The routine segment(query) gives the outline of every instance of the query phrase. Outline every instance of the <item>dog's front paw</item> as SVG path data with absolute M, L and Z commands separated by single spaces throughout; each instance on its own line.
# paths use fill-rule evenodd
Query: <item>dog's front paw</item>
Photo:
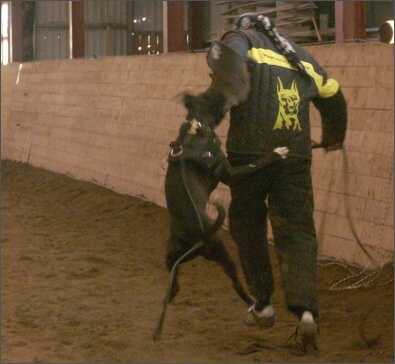
M 287 158 L 289 150 L 287 147 L 277 147 L 279 148 L 275 148 L 273 151 L 281 156 L 282 160 L 283 159 Z

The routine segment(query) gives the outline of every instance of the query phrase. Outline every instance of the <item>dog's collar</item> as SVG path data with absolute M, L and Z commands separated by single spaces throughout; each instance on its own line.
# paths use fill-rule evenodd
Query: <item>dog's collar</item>
M 180 156 L 183 152 L 183 148 L 182 144 L 176 143 L 177 142 L 172 142 L 170 145 L 171 149 L 170 154 L 171 157 L 175 158 Z

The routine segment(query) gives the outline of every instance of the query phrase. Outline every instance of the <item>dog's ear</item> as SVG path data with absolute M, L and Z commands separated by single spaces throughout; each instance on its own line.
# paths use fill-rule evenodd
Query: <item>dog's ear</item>
M 196 96 L 190 95 L 192 94 L 185 93 L 183 97 L 184 106 L 187 108 L 188 112 L 186 119 L 191 120 L 197 117 L 199 106 L 199 98 Z
M 198 98 L 197 97 L 190 94 L 185 93 L 183 98 L 184 106 L 189 110 L 195 109 L 198 102 Z

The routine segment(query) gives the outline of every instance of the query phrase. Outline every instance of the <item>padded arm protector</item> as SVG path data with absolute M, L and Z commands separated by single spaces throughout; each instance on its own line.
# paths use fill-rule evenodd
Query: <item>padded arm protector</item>
M 212 72 L 211 76 L 212 82 L 207 92 L 218 92 L 223 94 L 227 100 L 226 107 L 229 108 L 235 106 L 243 102 L 247 99 L 250 89 L 250 77 L 247 64 L 244 58 L 237 53 L 222 42 L 214 40 L 207 55 L 207 62 Z
M 217 159 L 215 164 L 213 165 L 214 169 L 213 173 L 216 178 L 221 182 L 229 186 L 231 181 L 231 166 L 229 162 L 229 161 L 224 154 L 221 154 Z
M 212 82 L 206 91 L 196 96 L 193 96 L 187 93 L 184 94 L 184 104 L 188 111 L 187 120 L 191 120 L 195 119 L 200 122 L 209 126 L 214 129 L 222 120 L 226 113 L 230 108 L 243 102 L 247 99 L 250 89 L 250 77 L 247 64 L 244 58 L 220 41 L 214 41 L 207 55 L 207 62 L 212 72 L 210 75 Z
M 343 147 L 343 143 L 345 139 L 347 124 L 347 105 L 343 94 L 340 87 L 337 92 L 332 96 L 325 98 L 317 98 L 313 100 L 313 103 L 320 113 L 322 121 L 322 140 L 320 144 L 312 146 L 313 148 L 317 148 L 321 147 L 328 151 L 340 149 Z

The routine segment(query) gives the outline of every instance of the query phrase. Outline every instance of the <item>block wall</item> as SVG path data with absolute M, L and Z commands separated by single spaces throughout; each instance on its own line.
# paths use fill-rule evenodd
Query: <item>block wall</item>
M 321 253 L 326 256 L 345 260 L 365 266 L 370 262 L 357 242 L 349 223 L 353 225 L 358 237 L 365 248 L 374 258 L 380 264 L 393 259 L 394 237 L 394 179 L 393 175 L 394 149 L 394 47 L 389 45 L 367 43 L 363 44 L 338 44 L 327 46 L 312 46 L 308 48 L 326 69 L 330 77 L 339 80 L 348 105 L 349 120 L 345 144 L 345 153 L 338 151 L 325 154 L 322 150 L 315 150 L 312 169 L 315 198 L 315 217 Z M 312 139 L 320 140 L 321 126 L 316 109 L 312 106 L 310 110 L 312 122 Z
M 145 198 L 165 207 L 163 186 L 169 142 L 177 136 L 179 126 L 187 114 L 178 96 L 185 91 L 197 93 L 205 90 L 211 81 L 203 52 L 152 56 L 111 57 L 100 59 L 65 60 L 2 65 L 2 109 L 1 142 L 2 159 L 17 160 L 99 184 L 119 192 Z M 327 70 L 330 77 L 337 79 L 341 84 L 349 107 L 349 124 L 345 146 L 346 155 L 339 151 L 326 154 L 320 150 L 315 150 L 312 170 L 315 196 L 315 217 L 321 255 L 366 266 L 368 262 L 350 228 L 351 222 L 365 247 L 381 265 L 393 258 L 393 148 L 394 72 L 393 45 L 368 44 L 341 44 L 309 46 L 309 50 Z M 318 112 L 311 106 L 312 139 L 320 140 L 321 130 Z M 228 188 L 221 184 L 212 195 L 228 206 L 230 199 Z M 224 143 L 229 122 L 227 117 L 217 131 Z

